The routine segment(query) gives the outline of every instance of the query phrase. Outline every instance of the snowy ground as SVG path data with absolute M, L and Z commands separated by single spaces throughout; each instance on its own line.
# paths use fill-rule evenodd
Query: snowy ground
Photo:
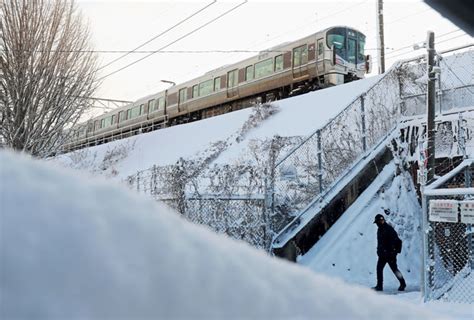
M 384 294 L 397 295 L 395 297 L 437 312 L 451 315 L 456 319 L 473 319 L 474 309 L 473 305 L 436 302 L 423 303 L 420 286 L 422 273 L 422 266 L 421 211 L 411 178 L 407 173 L 395 176 L 396 165 L 392 162 L 384 168 L 376 179 L 356 201 L 319 241 L 312 249 L 303 256 L 299 257 L 298 262 L 316 272 L 344 280 L 345 282 L 370 287 L 376 285 L 376 266 L 377 260 L 376 251 L 377 241 L 376 237 L 377 227 L 372 223 L 376 214 L 381 213 L 386 216 L 387 220 L 396 230 L 403 242 L 402 252 L 397 258 L 398 266 L 407 282 L 406 292 L 400 294 L 397 290 L 399 283 L 387 265 L 384 270 Z M 384 214 L 384 209 L 390 209 L 391 215 Z
M 313 248 L 300 259 L 300 263 L 307 266 L 316 271 L 341 278 L 348 282 L 368 286 L 374 286 L 376 281 L 375 266 L 377 261 L 376 250 L 376 236 L 377 228 L 373 221 L 375 215 L 381 213 L 385 215 L 383 209 L 389 209 L 392 213 L 387 217 L 387 222 L 393 226 L 403 241 L 403 252 L 397 257 L 400 270 L 406 279 L 408 286 L 407 291 L 420 290 L 422 244 L 421 233 L 421 208 L 418 203 L 411 178 L 407 175 L 401 175 L 394 178 L 395 166 L 393 162 L 387 165 L 377 178 L 320 240 Z M 385 288 L 389 290 L 398 288 L 398 282 L 387 266 L 385 273 Z
M 317 273 L 300 266 L 271 257 L 247 245 L 213 233 L 203 227 L 190 224 L 174 213 L 153 201 L 103 180 L 85 178 L 73 172 L 2 150 L 0 157 L 1 232 L 0 315 L 3 319 L 269 319 L 448 319 L 445 305 L 435 313 L 409 302 L 378 294 L 364 287 L 347 285 L 340 280 Z

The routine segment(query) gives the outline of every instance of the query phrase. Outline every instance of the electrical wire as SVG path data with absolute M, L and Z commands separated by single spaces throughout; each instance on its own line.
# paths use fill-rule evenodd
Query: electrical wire
M 392 24 L 405 19 L 409 17 L 410 17 L 424 13 L 433 10 L 430 8 L 426 9 L 424 9 L 424 10 L 413 13 L 396 19 L 385 23 L 387 25 Z
M 409 45 L 404 47 L 398 48 L 389 52 L 384 55 L 387 56 L 388 56 L 394 53 L 408 48 L 412 48 L 413 46 L 413 44 Z M 456 29 L 454 30 L 441 35 L 437 36 L 437 38 L 441 38 L 445 36 L 456 32 L 461 31 L 461 29 Z
M 464 36 L 467 36 L 467 34 L 463 34 L 461 35 L 447 39 L 441 41 L 435 43 L 438 44 L 453 40 Z M 400 53 L 396 55 L 389 57 L 387 57 L 387 60 L 391 60 L 397 57 L 412 53 L 412 51 L 408 52 L 406 52 Z
M 96 82 L 100 81 L 129 67 L 139 62 L 140 62 L 163 49 L 172 45 L 196 32 L 226 15 L 230 13 L 248 2 L 248 0 L 245 0 L 245 1 L 232 8 L 221 14 L 215 18 L 209 21 L 195 29 L 189 32 L 175 40 L 157 50 L 156 52 L 153 52 L 131 63 L 104 76 L 100 78 L 95 81 Z
M 100 70 L 108 66 L 125 57 L 131 53 L 135 52 L 142 47 L 156 39 L 174 29 L 185 22 L 192 18 L 216 3 L 217 1 L 218 0 L 214 0 L 214 1 L 198 10 L 176 24 L 155 36 L 150 39 L 137 47 L 127 52 L 123 55 L 102 66 L 97 69 Z

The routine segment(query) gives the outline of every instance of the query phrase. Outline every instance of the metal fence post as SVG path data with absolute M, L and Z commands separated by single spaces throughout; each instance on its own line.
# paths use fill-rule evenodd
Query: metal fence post
M 362 141 L 364 154 L 367 150 L 366 133 L 366 127 L 365 110 L 365 106 L 364 101 L 365 103 L 364 95 L 362 95 L 360 96 L 361 104 L 361 109 L 362 127 Z
M 427 197 L 422 190 L 422 230 L 423 234 L 422 237 L 423 251 L 421 279 L 422 286 L 421 287 L 422 291 L 422 295 L 425 302 L 428 300 L 428 296 L 430 295 L 428 282 L 429 280 L 429 272 L 430 268 L 429 261 L 429 238 L 428 240 L 429 234 L 428 209 L 428 201 Z M 421 186 L 422 189 L 425 187 Z
M 272 211 L 272 199 L 274 184 L 272 183 L 273 179 L 271 173 L 274 170 L 268 170 L 265 177 L 264 184 L 265 184 L 264 205 L 263 219 L 264 227 L 264 241 L 269 243 L 265 243 L 265 245 L 268 245 L 268 251 L 271 252 L 271 242 L 272 240 L 270 236 L 272 229 L 270 225 L 271 221 Z
M 137 191 L 140 191 L 140 172 L 137 172 L 137 179 L 136 177 L 137 185 Z
M 319 190 L 320 195 L 323 191 L 322 164 L 322 159 L 321 140 L 321 130 L 318 130 L 317 133 L 317 148 L 318 168 L 318 174 Z

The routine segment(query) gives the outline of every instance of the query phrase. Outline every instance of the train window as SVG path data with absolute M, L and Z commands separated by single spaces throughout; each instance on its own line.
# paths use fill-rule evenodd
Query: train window
M 229 72 L 228 73 L 228 77 L 227 87 L 230 88 L 237 86 L 238 82 L 238 70 L 233 70 Z
M 84 136 L 86 132 L 86 126 L 81 126 L 78 131 L 77 134 L 78 137 Z
M 132 118 L 132 109 L 128 109 L 127 112 L 127 120 Z
M 356 62 L 356 40 L 351 38 L 348 39 L 348 43 L 347 54 L 348 62 L 351 63 L 355 64 Z
M 199 95 L 199 87 L 198 85 L 194 85 L 193 88 L 193 94 L 192 98 L 197 98 Z
M 125 111 L 121 111 L 119 114 L 119 122 L 122 122 L 126 120 L 126 113 Z
M 102 119 L 102 128 L 104 128 L 109 127 L 112 123 L 112 118 L 110 115 L 109 117 Z
M 187 88 L 184 88 L 179 90 L 179 103 L 184 103 L 186 101 L 187 97 Z
M 92 132 L 94 129 L 94 124 L 91 122 L 89 122 L 87 126 L 87 132 Z
M 139 110 L 139 115 L 140 115 L 144 114 L 145 106 L 144 104 L 141 104 Z
M 270 58 L 263 61 L 259 62 L 255 64 L 255 77 L 256 79 L 259 78 L 266 76 L 272 73 L 273 71 L 273 58 Z
M 209 94 L 213 92 L 213 81 L 212 79 L 203 82 L 199 84 L 199 94 L 200 96 L 204 96 Z
M 129 117 L 128 118 L 128 119 L 138 117 L 141 113 L 141 107 L 144 105 L 139 105 L 141 106 L 136 106 L 131 109 L 131 112 Z
M 253 79 L 254 77 L 254 69 L 252 64 L 251 66 L 247 66 L 246 69 L 246 81 L 249 81 Z
M 308 61 L 308 50 L 307 45 L 304 45 L 293 49 L 293 66 L 295 67 L 303 65 L 307 63 Z
M 148 103 L 148 112 L 150 112 L 154 110 L 155 108 L 155 100 L 153 99 L 151 100 L 149 100 Z
M 101 119 L 100 126 L 100 128 L 104 128 L 105 126 L 105 119 Z
M 284 70 L 283 69 L 283 55 L 279 55 L 275 57 L 275 64 L 274 68 L 275 72 L 278 71 Z
M 116 115 L 112 115 L 111 122 L 111 124 L 115 124 L 116 120 Z
M 219 91 L 221 87 L 221 79 L 222 78 L 218 77 L 214 79 L 214 91 Z
M 345 49 L 346 45 L 346 30 L 345 28 L 341 28 L 337 27 L 339 28 L 334 28 L 328 31 L 327 34 L 327 44 L 332 50 L 333 46 L 336 50 L 336 54 L 342 58 L 342 59 L 346 59 Z
M 158 100 L 155 106 L 157 108 L 154 110 L 164 109 L 164 97 L 160 97 L 159 99 L 158 97 Z

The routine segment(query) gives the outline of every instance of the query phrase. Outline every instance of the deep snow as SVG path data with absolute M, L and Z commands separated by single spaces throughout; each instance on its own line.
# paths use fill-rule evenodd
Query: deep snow
M 8 152 L 0 151 L 1 232 L 0 315 L 2 319 L 107 319 L 378 319 L 445 319 L 443 314 L 431 314 L 419 307 L 387 296 L 380 296 L 366 288 L 350 286 L 339 280 L 313 272 L 297 265 L 270 257 L 246 244 L 215 234 L 203 227 L 190 224 L 170 210 L 144 197 L 100 179 L 87 179 L 73 172 Z

